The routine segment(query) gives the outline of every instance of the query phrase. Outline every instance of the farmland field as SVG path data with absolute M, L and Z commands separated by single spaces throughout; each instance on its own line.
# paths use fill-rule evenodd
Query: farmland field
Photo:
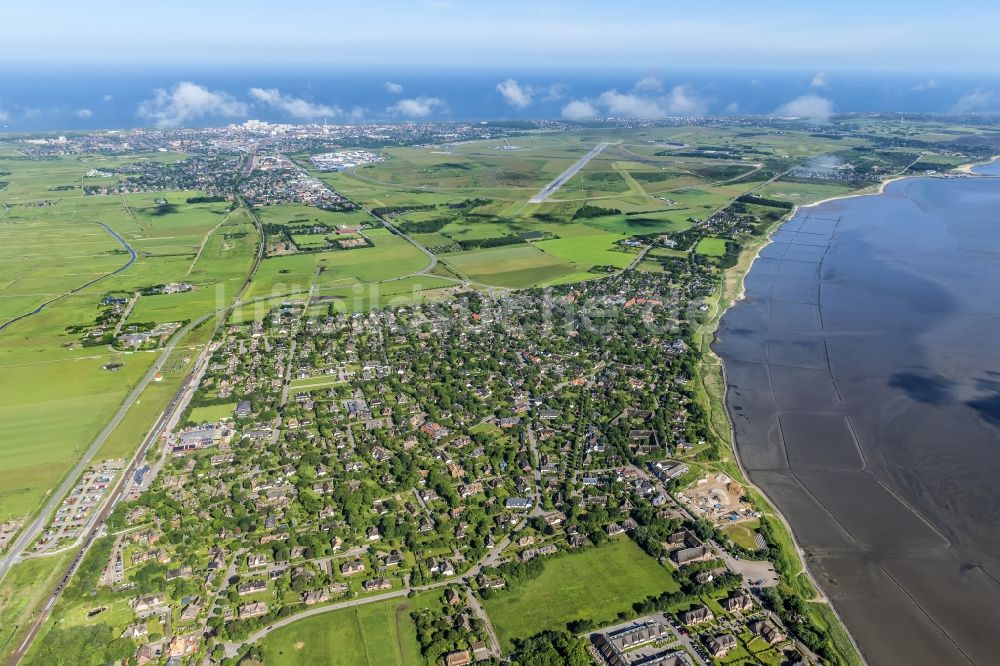
M 387 230 L 377 228 L 364 232 L 375 243 L 374 247 L 295 254 L 268 258 L 263 261 L 247 293 L 248 298 L 306 292 L 314 282 L 319 289 L 375 282 L 401 277 L 418 272 L 428 265 L 427 257 L 404 239 L 394 235 Z
M 128 321 L 160 322 L 193 319 L 232 300 L 249 268 L 258 237 L 245 210 L 229 211 L 226 203 L 186 203 L 199 192 L 162 192 L 121 196 L 83 196 L 79 187 L 91 169 L 104 169 L 129 161 L 148 159 L 170 162 L 185 157 L 174 152 L 143 157 L 67 157 L 49 161 L 4 161 L 7 185 L 0 197 L 7 207 L 0 230 L 0 325 L 51 301 L 42 311 L 13 322 L 0 331 L 0 511 L 0 515 L 22 516 L 33 512 L 109 420 L 131 388 L 148 370 L 158 352 L 118 352 L 104 345 L 81 347 L 80 335 L 66 331 L 69 325 L 91 325 L 99 312 L 101 298 L 110 292 L 129 296 L 143 287 L 175 281 L 189 281 L 196 289 L 182 294 L 140 297 Z M 132 451 L 169 397 L 165 382 L 151 387 L 107 442 L 104 451 L 121 457 Z M 108 229 L 120 235 L 138 254 L 133 264 L 129 254 Z M 102 368 L 109 363 L 118 368 L 113 372 Z
M 459 273 L 486 284 L 515 288 L 522 288 L 542 284 L 573 272 L 574 268 L 569 264 L 530 245 L 522 244 L 446 255 L 446 263 Z
M 590 235 L 539 241 L 534 245 L 546 253 L 557 257 L 564 261 L 587 267 L 593 266 L 608 265 L 618 268 L 625 268 L 632 260 L 635 254 L 617 249 L 614 243 L 628 237 L 611 233 L 595 233 Z

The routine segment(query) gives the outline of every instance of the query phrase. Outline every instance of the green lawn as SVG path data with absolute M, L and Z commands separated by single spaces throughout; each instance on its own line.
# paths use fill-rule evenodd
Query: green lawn
M 334 250 L 322 252 L 303 253 L 269 258 L 263 261 L 248 291 L 247 298 L 306 292 L 314 280 L 319 289 L 383 281 L 415 273 L 425 268 L 429 262 L 428 257 L 404 239 L 394 235 L 385 229 L 376 228 L 364 232 L 376 246 L 347 250 Z
M 762 188 L 757 192 L 760 196 L 802 204 L 810 203 L 831 197 L 840 196 L 856 191 L 856 188 L 838 183 L 808 183 L 777 181 Z
M 618 612 L 630 609 L 633 603 L 649 596 L 680 589 L 670 571 L 657 563 L 628 538 L 619 537 L 608 544 L 576 554 L 567 555 L 546 561 L 543 575 L 483 602 L 497 632 L 505 652 L 510 650 L 514 639 L 527 637 L 548 629 L 565 629 L 567 622 L 587 618 L 598 621 L 613 620 Z
M 20 642 L 13 639 L 30 622 L 30 615 L 36 606 L 55 585 L 73 556 L 70 551 L 52 557 L 27 559 L 12 567 L 0 585 L 0 657 L 4 656 Z
M 222 419 L 233 418 L 236 403 L 227 403 L 224 404 L 196 407 L 191 410 L 190 420 L 197 423 L 210 422 L 215 422 Z
M 613 233 L 596 233 L 589 235 L 538 241 L 534 246 L 568 263 L 573 263 L 587 267 L 602 265 L 609 265 L 624 269 L 636 257 L 632 253 L 620 250 L 615 244 L 616 241 L 623 240 L 625 236 Z
M 520 244 L 446 255 L 445 261 L 454 270 L 475 280 L 493 285 L 515 288 L 524 288 L 547 283 L 559 277 L 573 273 L 578 270 L 558 258 L 545 253 L 532 245 Z
M 726 248 L 726 239 L 707 237 L 701 239 L 695 248 L 697 253 L 707 256 L 714 257 L 721 257 L 725 254 Z
M 400 598 L 316 615 L 283 627 L 268 635 L 261 643 L 266 663 L 270 666 L 287 666 L 321 664 L 332 666 L 409 666 L 423 663 L 414 625 L 409 615 L 411 611 L 436 604 L 440 594 L 431 591 L 410 599 Z
M 752 550 L 756 550 L 755 533 L 760 524 L 759 520 L 753 520 L 751 521 L 741 522 L 723 527 L 722 531 L 728 535 L 737 545 Z

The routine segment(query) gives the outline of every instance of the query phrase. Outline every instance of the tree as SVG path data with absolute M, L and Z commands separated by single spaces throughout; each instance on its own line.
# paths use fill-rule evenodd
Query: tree
M 526 639 L 515 641 L 515 648 L 512 656 L 514 661 L 521 666 L 586 666 L 592 662 L 583 644 L 568 632 L 549 630 Z

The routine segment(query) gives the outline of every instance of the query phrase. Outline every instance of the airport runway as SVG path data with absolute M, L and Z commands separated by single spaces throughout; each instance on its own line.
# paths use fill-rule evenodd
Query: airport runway
M 564 184 L 578 172 L 591 160 L 603 151 L 610 144 L 603 142 L 598 144 L 589 152 L 547 185 L 537 194 L 528 201 L 530 203 L 536 204 L 545 202 L 548 196 L 554 193 Z

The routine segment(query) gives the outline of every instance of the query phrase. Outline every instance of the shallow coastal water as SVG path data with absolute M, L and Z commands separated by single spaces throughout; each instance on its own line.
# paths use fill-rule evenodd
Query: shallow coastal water
M 765 491 L 789 520 L 816 576 L 872 664 L 997 664 L 1000 638 L 1000 462 L 1000 178 L 912 178 L 890 184 L 883 195 L 847 198 L 804 209 L 775 233 L 746 278 L 746 297 L 723 316 L 715 348 L 724 360 L 728 386 L 727 403 L 734 425 L 739 455 L 751 479 Z M 1000 174 L 996 163 L 981 172 Z

